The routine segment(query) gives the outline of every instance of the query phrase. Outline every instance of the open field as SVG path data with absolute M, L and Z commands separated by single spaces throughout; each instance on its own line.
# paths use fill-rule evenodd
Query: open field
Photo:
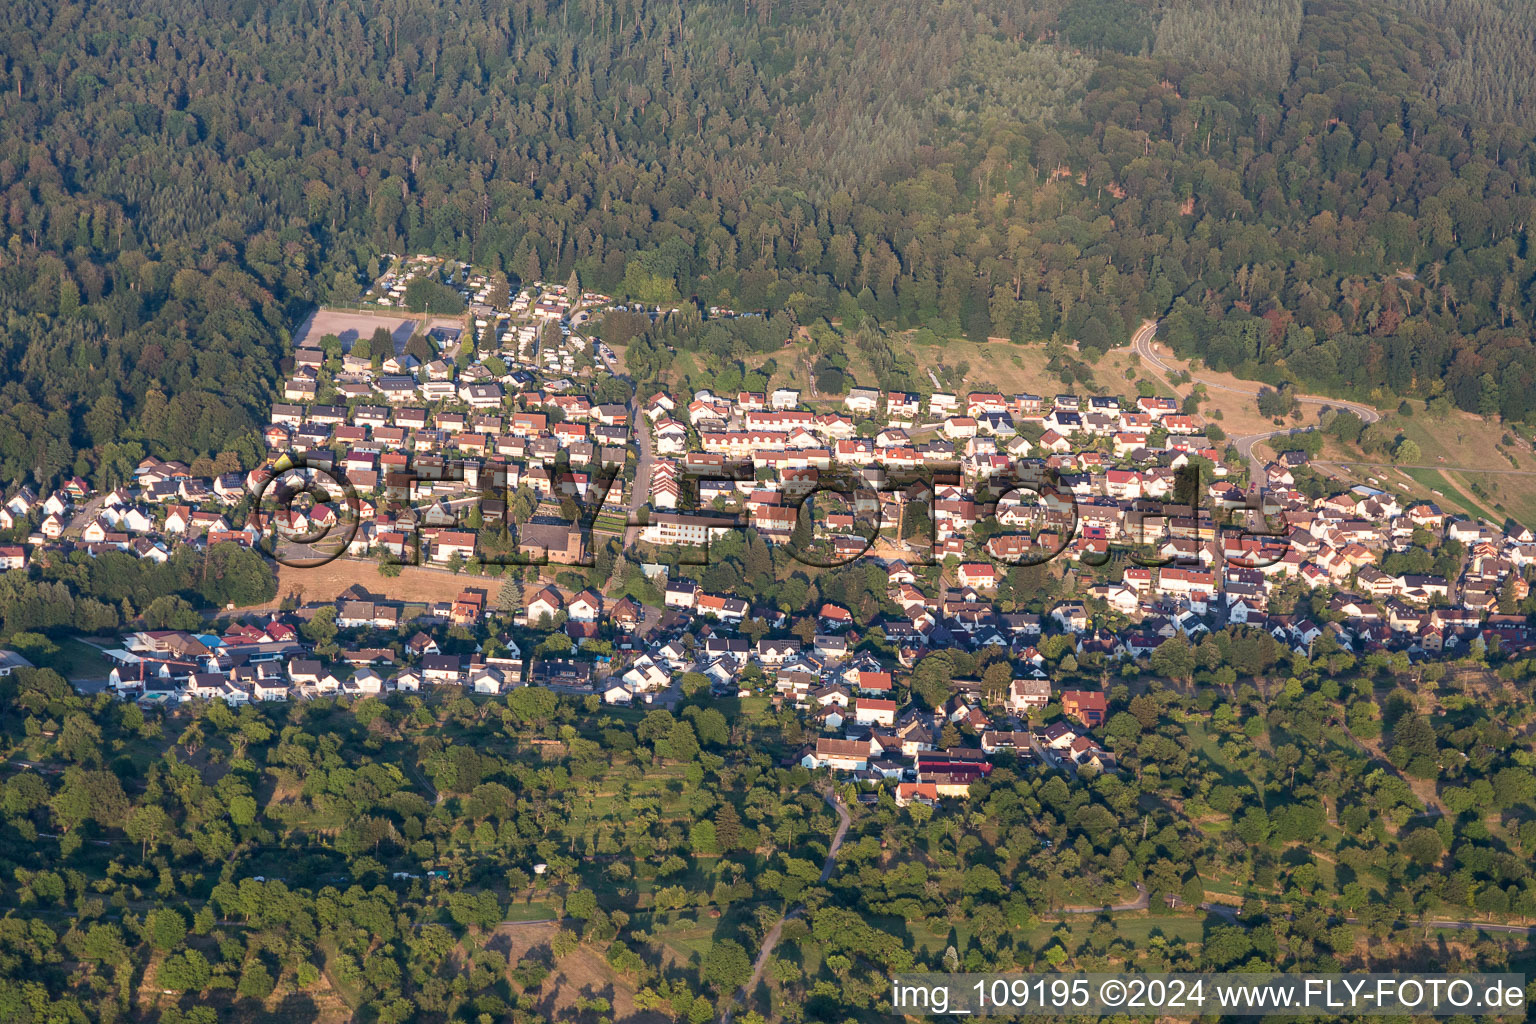
M 1095 362 L 1087 363 L 1074 348 L 1064 352 L 1069 364 L 1087 365 L 1093 380 L 1085 382 L 1078 373 L 1068 382 L 1050 369 L 1045 344 L 1017 345 L 1007 341 L 977 342 L 961 339 L 947 339 L 938 345 L 913 344 L 911 349 L 918 367 L 920 386 L 932 387 L 931 371 L 944 386 L 960 393 L 974 390 L 1033 393 L 1048 397 L 1060 392 L 1117 396 L 1131 401 L 1138 396 L 1137 380 L 1151 381 L 1158 394 L 1188 395 L 1189 387 L 1171 388 L 1153 368 L 1146 365 L 1129 346 L 1113 349 Z M 1260 415 L 1252 397 L 1209 388 L 1199 411 L 1231 436 L 1266 432 L 1277 428 L 1271 419 Z M 1287 420 L 1286 426 L 1316 424 L 1319 409 L 1304 406 L 1301 421 Z M 1254 386 L 1230 376 L 1200 369 L 1200 375 L 1226 384 Z M 1188 369 L 1187 365 L 1160 352 L 1175 368 Z M 850 360 L 850 371 L 855 371 L 856 360 Z
M 1524 524 L 1536 523 L 1536 451 L 1522 436 L 1498 423 L 1455 410 L 1440 418 L 1428 416 L 1421 402 L 1413 402 L 1413 416 L 1391 415 L 1382 420 L 1389 437 L 1401 436 L 1412 440 L 1421 448 L 1421 458 L 1409 466 L 1390 466 L 1385 454 L 1362 455 L 1358 449 L 1329 440 L 1318 460 L 1337 467 L 1337 475 L 1350 482 L 1369 482 L 1371 478 L 1400 494 L 1433 499 L 1447 511 L 1465 512 L 1501 526 L 1508 517 Z
M 1516 470 L 1521 469 L 1536 472 L 1536 456 L 1529 442 L 1520 438 L 1516 432 L 1497 422 L 1457 410 L 1438 418 L 1428 415 L 1422 403 L 1412 402 L 1413 416 L 1390 415 L 1383 422 L 1388 429 L 1415 441 L 1421 447 L 1423 464 L 1443 463 L 1446 468 Z M 1506 434 L 1515 443 L 1504 445 Z M 1513 462 L 1505 453 L 1515 456 Z
M 1205 400 L 1200 404 L 1200 413 L 1208 420 L 1218 423 L 1228 435 L 1234 437 L 1264 433 L 1275 430 L 1318 425 L 1323 406 L 1301 405 L 1299 419 L 1287 417 L 1281 424 L 1260 414 L 1254 397 L 1236 392 L 1250 391 L 1263 386 L 1260 382 L 1244 379 L 1203 366 L 1195 367 L 1189 361 L 1176 358 L 1168 347 L 1153 340 L 1153 346 L 1158 358 L 1174 369 L 1193 373 L 1202 380 L 1222 387 L 1207 387 Z M 1128 363 L 1133 360 L 1142 375 L 1161 385 L 1164 379 L 1154 368 L 1146 365 L 1128 348 L 1113 350 L 1109 357 L 1123 357 Z M 1191 392 L 1190 384 L 1177 388 L 1177 394 L 1181 397 Z M 1274 442 L 1263 442 L 1262 447 L 1274 453 Z
M 1524 524 L 1536 523 L 1536 453 L 1529 441 L 1500 423 L 1457 410 L 1440 419 L 1428 416 L 1417 402 L 1414 416 L 1393 415 L 1385 421 L 1389 428 L 1416 442 L 1423 454 L 1419 464 L 1437 467 L 1460 493 L 1464 505 L 1482 507 L 1485 517 L 1499 525 L 1509 516 Z M 1475 483 L 1482 493 L 1471 490 Z
M 423 318 L 396 313 L 366 314 L 318 308 L 294 331 L 294 348 L 317 347 L 321 338 L 327 334 L 335 334 L 341 339 L 344 350 L 350 350 L 354 341 L 361 337 L 370 337 L 376 329 L 382 327 L 389 330 L 394 340 L 397 354 L 402 350 Z
M 634 1006 L 634 987 L 617 975 L 609 964 L 588 947 L 583 946 L 561 960 L 534 993 L 539 1014 L 544 1019 L 573 1019 L 578 999 L 600 997 L 608 999 L 612 1006 L 611 1019 L 632 1024 L 660 1024 L 668 1019 L 656 1013 L 638 1011 Z M 523 958 L 548 961 L 550 944 L 561 927 L 555 922 L 505 923 L 495 928 L 482 944 L 487 950 L 507 956 L 509 972 Z
M 1055 393 L 1061 390 L 1059 381 L 1045 369 L 1048 360 L 1043 345 L 1016 345 L 1009 342 L 975 342 L 962 339 L 946 339 L 936 345 L 914 344 L 914 336 L 910 334 L 905 337 L 918 366 L 919 386 L 933 387 L 928 375 L 931 370 L 941 383 L 962 393 L 974 390 L 998 391 L 1004 393 Z M 962 381 L 955 379 L 962 366 L 967 367 Z
M 59 664 L 53 666 L 69 680 L 97 680 L 106 678 L 113 668 L 112 664 L 105 659 L 99 649 L 75 637 L 66 637 L 59 642 L 60 652 Z
M 490 605 L 501 589 L 501 580 L 421 566 L 403 566 L 398 577 L 381 576 L 374 561 L 342 558 L 316 568 L 298 568 L 280 566 L 278 570 L 278 596 L 273 602 L 247 610 L 275 608 L 286 596 L 295 595 L 303 602 L 328 602 L 354 584 L 388 601 L 405 602 L 451 601 L 466 588 L 486 591 Z

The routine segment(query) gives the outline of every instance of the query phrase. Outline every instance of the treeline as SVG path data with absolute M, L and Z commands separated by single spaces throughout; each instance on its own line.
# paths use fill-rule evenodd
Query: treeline
M 1453 33 L 1453 42 L 1447 57 L 1427 84 L 1427 94 L 1440 104 L 1466 111 L 1477 117 L 1529 126 L 1536 122 L 1536 10 L 1520 0 L 1394 0 L 1399 7 Z
M 1289 77 L 1294 46 L 1301 31 L 1303 0 L 1186 0 L 1171 5 L 1158 24 L 1155 51 L 1158 56 L 1171 58 L 1198 67 L 1226 67 L 1239 73 L 1246 72 L 1261 84 L 1278 89 Z
M 182 545 L 163 563 L 122 552 L 110 552 L 93 557 L 83 553 L 43 555 L 34 561 L 37 573 L 0 572 L 0 638 L 23 632 L 98 634 L 141 623 L 153 628 L 201 629 L 205 624 L 196 607 L 249 606 L 271 600 L 278 589 L 272 563 L 259 552 L 225 541 L 200 552 Z

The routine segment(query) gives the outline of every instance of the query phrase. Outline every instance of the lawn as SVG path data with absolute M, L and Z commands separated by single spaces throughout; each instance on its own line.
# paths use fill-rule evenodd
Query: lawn
M 1189 717 L 1183 723 L 1187 734 L 1194 743 L 1197 751 L 1208 761 L 1211 768 L 1221 774 L 1225 783 L 1235 787 L 1255 787 L 1252 779 L 1247 773 L 1231 765 L 1221 750 L 1222 737 L 1208 729 L 1204 721 L 1195 717 Z
M 53 660 L 51 667 L 70 680 L 81 679 L 99 680 L 107 677 L 114 666 L 104 658 L 99 649 L 88 644 L 76 637 L 69 637 L 58 642 L 59 652 Z
M 1501 423 L 1456 410 L 1441 417 L 1429 416 L 1422 402 L 1409 402 L 1410 415 L 1392 414 L 1382 422 L 1391 433 L 1415 441 L 1422 454 L 1415 464 L 1426 468 L 1400 470 L 1425 489 L 1421 496 L 1473 513 L 1498 524 L 1511 517 L 1522 523 L 1536 523 L 1536 452 L 1526 435 Z M 1387 459 L 1380 455 L 1362 457 L 1357 451 L 1341 452 L 1338 457 L 1363 463 L 1385 463 Z M 1393 468 L 1381 465 L 1350 467 L 1380 478 L 1395 472 Z M 1472 490 L 1474 483 L 1483 491 L 1480 495 Z
M 1414 497 L 1430 496 L 1445 509 L 1457 508 L 1496 523 L 1501 523 L 1503 517 L 1496 516 L 1472 498 L 1462 485 L 1452 482 L 1441 470 L 1415 467 L 1397 470 L 1413 480 L 1421 489 Z
M 521 922 L 550 920 L 558 917 L 556 910 L 548 904 L 541 902 L 527 902 L 515 901 L 507 907 L 504 913 L 504 919 L 508 921 Z

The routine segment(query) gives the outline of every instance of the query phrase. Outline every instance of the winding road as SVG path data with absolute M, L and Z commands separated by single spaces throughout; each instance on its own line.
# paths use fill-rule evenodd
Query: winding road
M 738 1004 L 745 1005 L 748 996 L 759 984 L 768 961 L 781 935 L 783 926 L 788 920 L 799 917 L 803 911 L 803 906 L 796 906 L 779 919 L 765 935 L 750 978 L 738 992 L 736 1003 L 727 1009 L 722 1018 L 723 1024 L 731 1024 Z M 833 807 L 839 818 L 839 824 L 831 841 L 821 874 L 820 883 L 824 885 L 830 878 L 835 866 L 835 859 L 851 824 L 851 818 L 840 796 L 834 791 L 829 791 L 825 796 L 827 803 Z
M 1165 363 L 1158 353 L 1153 339 L 1159 325 L 1157 321 L 1148 320 L 1132 335 L 1131 346 L 1138 356 L 1151 366 L 1169 387 L 1177 391 L 1168 376 L 1176 369 Z M 1262 476 L 1265 461 L 1252 455 L 1254 445 L 1278 436 L 1303 432 L 1312 428 L 1306 427 L 1295 427 L 1236 437 L 1230 439 L 1241 456 L 1248 461 L 1252 469 L 1252 478 L 1257 482 Z M 1380 411 L 1361 403 L 1322 396 L 1295 395 L 1297 403 L 1354 412 L 1365 423 L 1377 422 L 1381 417 Z M 1263 386 L 1256 384 L 1251 387 L 1225 384 L 1191 374 L 1191 379 L 1212 391 L 1219 391 L 1256 398 Z

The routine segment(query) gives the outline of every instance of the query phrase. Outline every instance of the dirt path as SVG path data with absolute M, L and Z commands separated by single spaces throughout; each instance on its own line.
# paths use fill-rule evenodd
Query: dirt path
M 1138 896 L 1135 900 L 1119 904 L 1104 906 L 1085 906 L 1063 907 L 1058 909 L 1057 913 L 1066 914 L 1090 914 L 1139 911 L 1147 909 L 1149 905 L 1149 895 L 1144 886 L 1137 884 Z
M 1373 767 L 1379 767 L 1408 786 L 1411 792 L 1424 804 L 1426 816 L 1432 818 L 1444 816 L 1446 812 L 1433 782 L 1426 780 L 1417 780 L 1409 777 L 1390 761 L 1379 740 L 1364 740 L 1345 729 L 1344 731 L 1358 747 L 1373 760 Z
M 803 912 L 803 906 L 795 906 L 776 922 L 764 937 L 760 951 L 754 963 L 752 975 L 737 995 L 737 1003 L 744 1005 L 750 993 L 754 991 L 760 982 L 767 963 L 780 938 L 783 926 L 788 920 L 799 917 Z M 833 791 L 829 791 L 825 798 L 839 816 L 839 824 L 830 844 L 820 879 L 821 884 L 825 884 L 830 878 L 835 866 L 835 859 L 851 824 L 851 818 L 841 798 Z M 723 1024 L 731 1024 L 737 1007 L 734 1003 L 722 1017 Z

